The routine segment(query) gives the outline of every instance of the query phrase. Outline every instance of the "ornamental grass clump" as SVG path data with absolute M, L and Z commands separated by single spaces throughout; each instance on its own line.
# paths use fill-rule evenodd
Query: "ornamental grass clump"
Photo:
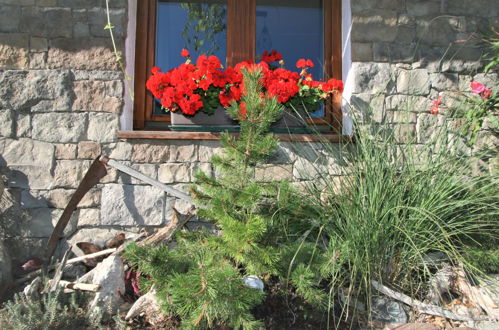
M 499 202 L 497 198 L 497 172 L 480 176 L 471 176 L 471 163 L 475 161 L 449 148 L 448 129 L 451 125 L 444 125 L 439 133 L 435 132 L 435 139 L 426 145 L 400 144 L 387 123 L 369 125 L 365 123 L 356 125 L 355 143 L 349 145 L 349 152 L 344 154 L 344 161 L 347 165 L 340 187 L 331 185 L 332 177 L 318 167 L 319 178 L 308 186 L 308 203 L 314 207 L 320 216 L 318 222 L 323 224 L 323 238 L 319 248 L 324 251 L 323 257 L 326 261 L 321 267 L 321 276 L 328 280 L 331 305 L 341 300 L 343 306 L 355 305 L 361 302 L 369 306 L 371 297 L 375 294 L 370 283 L 374 280 L 419 299 L 424 299 L 428 279 L 435 270 L 427 263 L 427 255 L 432 252 L 441 252 L 447 255 L 451 264 L 463 264 L 466 270 L 476 274 L 480 271 L 465 257 L 472 255 L 465 253 L 470 246 L 479 246 L 485 242 L 498 242 L 498 230 Z M 329 156 L 338 156 L 337 149 L 331 149 Z M 345 308 L 341 310 L 344 318 L 349 309 Z M 360 309 L 353 309 L 356 314 Z

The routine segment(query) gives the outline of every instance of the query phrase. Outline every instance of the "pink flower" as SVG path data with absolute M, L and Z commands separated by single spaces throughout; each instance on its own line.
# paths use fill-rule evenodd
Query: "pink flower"
M 492 93 L 492 89 L 485 89 L 482 94 L 481 96 L 483 99 L 487 99 L 491 97 Z
M 476 81 L 472 81 L 470 85 L 472 89 L 472 93 L 476 94 L 480 94 L 486 90 L 484 89 L 486 89 L 484 85 Z

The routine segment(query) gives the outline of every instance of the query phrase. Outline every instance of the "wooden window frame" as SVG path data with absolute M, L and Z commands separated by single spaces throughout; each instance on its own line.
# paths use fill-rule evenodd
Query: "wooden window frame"
M 135 64 L 135 90 L 133 116 L 133 130 L 141 130 L 145 128 L 147 122 L 170 122 L 169 116 L 159 116 L 153 114 L 153 95 L 146 90 L 146 82 L 150 74 L 150 69 L 155 65 L 155 55 L 157 4 L 158 0 L 140 0 L 137 2 Z M 227 64 L 230 66 L 247 59 L 254 59 L 256 48 L 256 0 L 227 0 Z M 341 0 L 323 0 L 324 12 L 324 36 L 325 78 L 342 79 L 342 63 Z M 336 95 L 330 104 L 326 104 L 325 118 L 311 118 L 309 123 L 330 125 L 334 133 L 340 134 L 342 126 L 341 95 Z

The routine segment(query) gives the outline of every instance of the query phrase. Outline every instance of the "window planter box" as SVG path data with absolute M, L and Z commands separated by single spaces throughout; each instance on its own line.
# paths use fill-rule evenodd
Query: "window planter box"
M 198 112 L 195 116 L 186 116 L 179 112 L 171 112 L 171 123 L 170 130 L 175 131 L 206 132 L 220 132 L 224 131 L 231 132 L 239 132 L 239 123 L 236 121 L 231 119 L 230 117 L 223 108 L 219 108 L 213 115 L 208 115 L 202 112 Z M 298 110 L 298 113 L 294 113 L 293 109 L 287 109 L 283 112 L 283 116 L 271 126 L 271 131 L 277 133 L 311 133 L 311 130 L 307 127 L 306 120 L 309 117 L 305 110 Z

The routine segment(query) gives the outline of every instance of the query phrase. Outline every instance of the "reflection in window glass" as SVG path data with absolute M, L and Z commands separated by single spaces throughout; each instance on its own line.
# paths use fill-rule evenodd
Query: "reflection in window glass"
M 184 48 L 188 49 L 194 60 L 201 54 L 216 55 L 223 62 L 225 62 L 226 56 L 226 0 L 212 0 L 194 1 L 159 1 L 157 11 L 156 61 L 156 65 L 166 71 L 183 63 L 186 60 L 180 56 L 180 51 Z
M 157 14 L 156 46 L 155 65 L 160 68 L 165 72 L 185 62 L 185 58 L 181 57 L 180 53 L 183 48 L 188 49 L 194 62 L 200 54 L 215 55 L 225 64 L 226 56 L 226 0 L 207 0 L 201 1 L 192 0 L 190 1 L 158 1 Z M 159 103 L 156 101 L 154 112 L 157 114 L 164 114 L 160 107 Z
M 262 54 L 266 50 L 270 51 L 274 49 L 283 54 L 286 69 L 299 72 L 295 65 L 298 59 L 303 58 L 312 60 L 316 66 L 308 71 L 313 74 L 313 77 L 317 80 L 324 78 L 324 65 L 323 4 L 323 0 L 257 0 L 256 25 L 256 46 L 257 56 Z M 322 108 L 312 115 L 320 117 L 325 116 Z

